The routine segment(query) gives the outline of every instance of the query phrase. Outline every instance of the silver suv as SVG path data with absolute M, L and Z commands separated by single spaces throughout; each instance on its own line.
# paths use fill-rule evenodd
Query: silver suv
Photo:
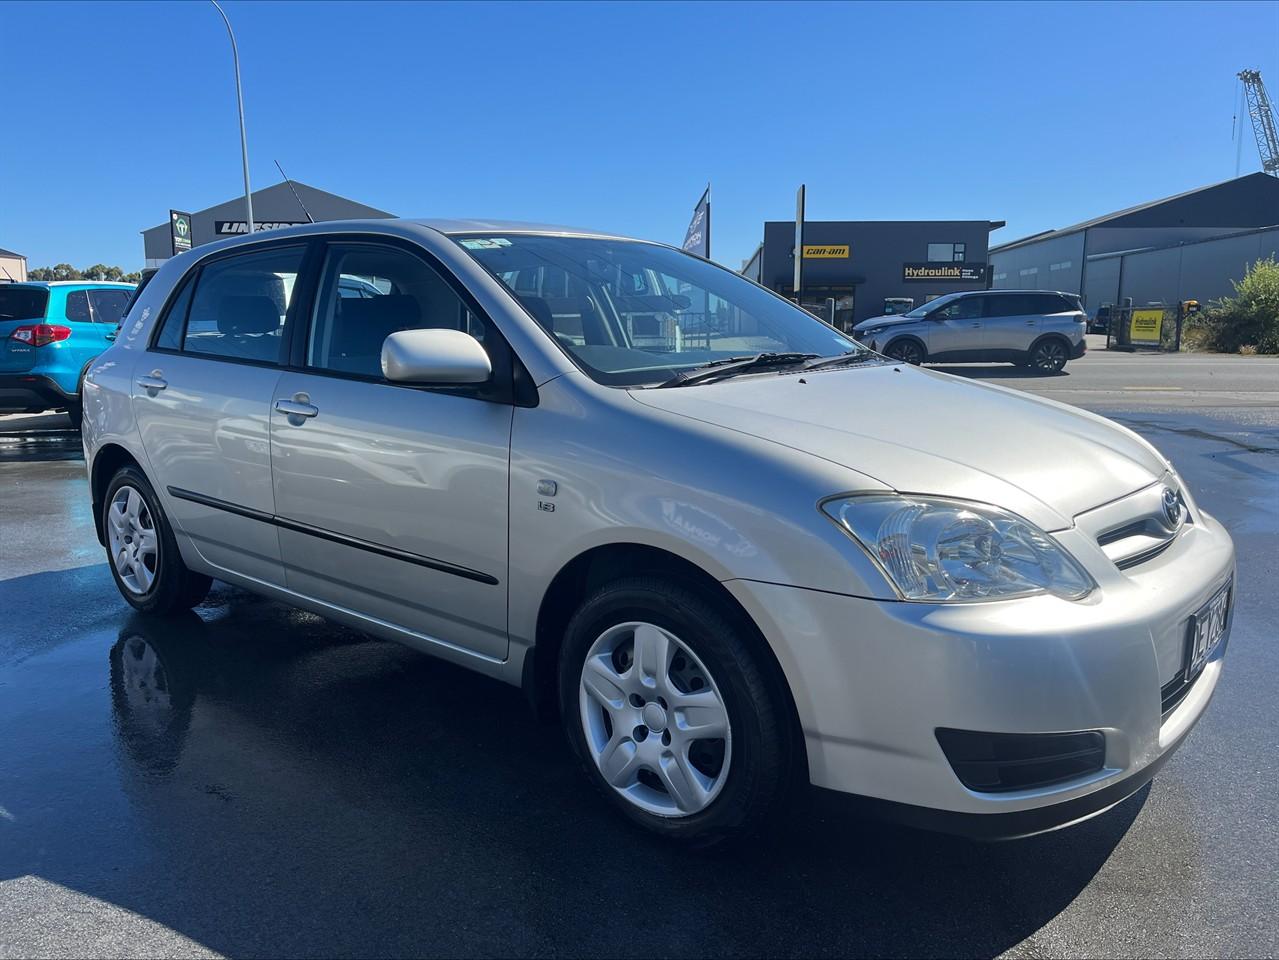
M 1086 315 L 1076 295 L 1062 292 L 1010 290 L 955 293 L 937 298 L 905 314 L 874 317 L 854 326 L 854 337 L 889 357 L 913 364 L 986 361 L 1011 362 L 1045 373 L 1061 372 L 1069 359 L 1081 357 L 1086 349 Z
M 83 432 L 95 520 L 120 592 L 133 607 L 158 614 L 200 603 L 214 577 L 522 687 L 542 714 L 558 716 L 588 778 L 625 817 L 664 837 L 705 845 L 751 830 L 775 816 L 795 785 L 810 783 L 908 822 L 980 836 L 1024 835 L 1078 820 L 1116 804 L 1151 778 L 1202 715 L 1220 677 L 1233 600 L 1233 543 L 1160 454 L 1126 428 L 1068 406 L 884 359 L 757 284 L 671 247 L 595 233 L 514 223 L 375 221 L 307 225 L 203 246 L 168 261 L 136 300 L 116 340 L 86 375 Z

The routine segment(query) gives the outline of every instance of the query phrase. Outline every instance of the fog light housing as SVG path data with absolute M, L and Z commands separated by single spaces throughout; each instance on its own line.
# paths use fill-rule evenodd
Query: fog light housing
M 1100 731 L 1041 734 L 1005 734 L 939 728 L 935 731 L 938 742 L 957 777 L 966 788 L 975 792 L 992 793 L 1036 789 L 1084 777 L 1100 771 L 1105 764 L 1105 737 Z

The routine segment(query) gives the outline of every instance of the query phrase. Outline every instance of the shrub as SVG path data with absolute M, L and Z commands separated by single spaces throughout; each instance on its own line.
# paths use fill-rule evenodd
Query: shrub
M 1231 281 L 1235 294 L 1214 302 L 1205 310 L 1190 319 L 1191 342 L 1207 349 L 1233 353 L 1240 352 L 1246 347 L 1254 348 L 1249 353 L 1279 354 L 1279 263 L 1272 256 L 1257 261 L 1248 267 L 1243 280 Z

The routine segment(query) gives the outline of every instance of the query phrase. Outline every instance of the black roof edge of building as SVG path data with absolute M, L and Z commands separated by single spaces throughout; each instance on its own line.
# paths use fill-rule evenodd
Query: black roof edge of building
M 16 252 L 1 248 L 0 249 L 0 256 L 10 257 L 20 259 L 27 260 L 26 256 Z
M 1096 217 L 1062 228 L 1045 230 L 992 247 L 988 252 L 992 254 L 1051 237 L 1068 235 L 1101 225 L 1113 220 L 1181 199 L 1237 181 L 1259 178 L 1275 179 L 1265 172 L 1256 172 L 1201 186 L 1169 196 L 1146 202 Z

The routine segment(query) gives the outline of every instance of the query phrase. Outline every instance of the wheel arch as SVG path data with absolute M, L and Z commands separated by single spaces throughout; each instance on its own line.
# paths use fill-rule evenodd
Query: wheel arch
M 100 543 L 105 544 L 102 523 L 103 503 L 107 487 L 111 479 L 121 467 L 131 465 L 145 473 L 140 463 L 125 447 L 115 443 L 106 443 L 94 454 L 90 474 L 90 482 L 92 505 L 96 534 Z
M 886 355 L 891 347 L 895 344 L 905 341 L 910 341 L 917 345 L 921 352 L 921 363 L 926 362 L 929 355 L 929 351 L 927 346 L 924 342 L 917 334 L 909 333 L 903 333 L 892 337 L 885 344 L 884 348 L 880 352 Z
M 1046 341 L 1051 340 L 1055 340 L 1060 341 L 1066 350 L 1068 361 L 1073 350 L 1073 346 L 1068 337 L 1057 331 L 1052 331 L 1041 334 L 1033 341 L 1026 352 L 1027 357 L 1033 354 L 1036 348 Z
M 753 618 L 720 581 L 692 561 L 659 547 L 629 542 L 597 545 L 578 554 L 561 567 L 543 595 L 537 618 L 534 645 L 525 656 L 522 685 L 537 716 L 550 721 L 558 712 L 558 677 L 559 655 L 565 627 L 581 602 L 592 590 L 621 576 L 652 575 L 687 584 L 703 592 L 742 628 L 742 633 L 757 654 L 767 676 L 785 703 L 798 759 L 806 766 L 807 760 L 797 706 L 779 661 Z

